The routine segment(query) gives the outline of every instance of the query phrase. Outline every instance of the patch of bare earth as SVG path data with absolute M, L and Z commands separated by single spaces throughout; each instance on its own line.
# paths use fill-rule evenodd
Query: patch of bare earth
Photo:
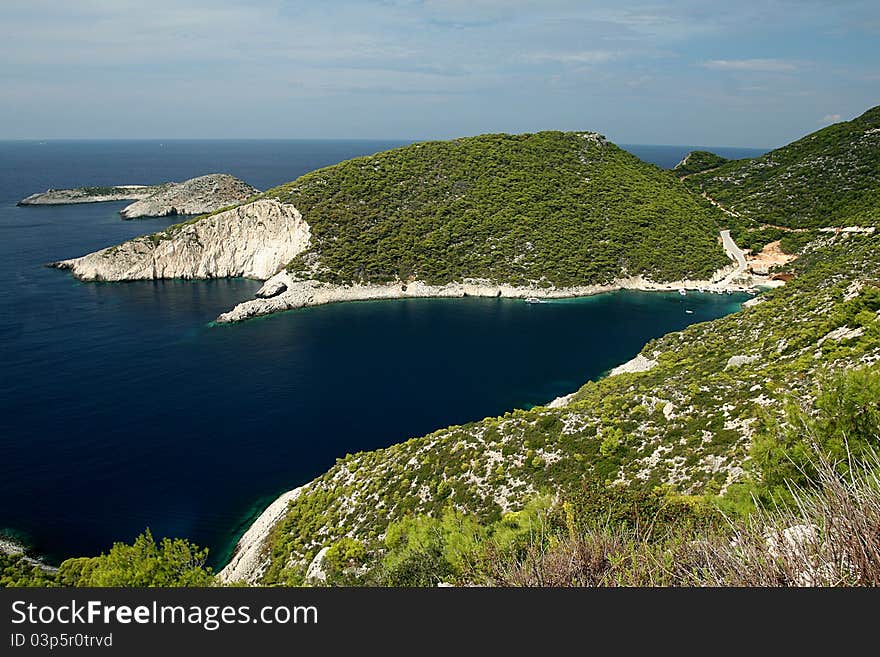
M 775 266 L 781 266 L 790 262 L 795 259 L 794 255 L 785 254 L 780 248 L 780 241 L 775 241 L 768 244 L 757 254 L 748 254 L 746 257 L 748 269 L 751 273 L 761 275 L 768 275 L 771 269 Z

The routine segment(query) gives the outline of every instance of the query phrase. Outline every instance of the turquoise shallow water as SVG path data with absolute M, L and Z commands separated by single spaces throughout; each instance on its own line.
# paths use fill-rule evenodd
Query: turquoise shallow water
M 210 171 L 230 171 L 263 188 L 291 179 L 312 168 L 393 145 L 374 142 L 187 142 L 161 146 L 153 142 L 103 143 L 0 144 L 0 530 L 17 535 L 51 559 L 98 552 L 149 527 L 158 535 L 184 536 L 211 548 L 215 562 L 221 562 L 245 525 L 274 496 L 319 474 L 346 453 L 388 445 L 442 427 L 549 401 L 632 357 L 650 338 L 735 311 L 743 296 L 652 293 L 619 293 L 533 305 L 507 299 L 420 299 L 362 302 L 303 309 L 234 326 L 209 326 L 218 313 L 253 295 L 260 283 L 246 280 L 178 281 L 88 285 L 42 265 L 165 227 L 170 220 L 121 221 L 117 214 L 123 203 L 43 208 L 17 208 L 15 200 L 46 187 L 181 179 Z

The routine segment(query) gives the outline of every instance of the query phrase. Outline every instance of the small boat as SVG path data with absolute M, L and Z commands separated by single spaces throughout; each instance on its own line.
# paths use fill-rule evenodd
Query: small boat
M 687 294 L 686 290 L 684 288 L 680 288 L 678 291 L 681 296 L 686 296 Z
M 693 310 L 687 309 L 685 310 L 686 314 L 693 314 L 694 312 Z
M 530 297 L 525 299 L 525 302 L 529 304 L 538 304 L 547 303 L 543 300 L 535 297 Z

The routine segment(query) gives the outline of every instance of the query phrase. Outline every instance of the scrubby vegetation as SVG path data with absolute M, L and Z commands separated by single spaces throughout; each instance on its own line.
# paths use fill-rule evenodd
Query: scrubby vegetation
M 707 151 L 691 151 L 672 169 L 676 174 L 681 177 L 687 176 L 717 168 L 731 160 Z
M 35 587 L 52 586 L 56 585 L 56 579 L 52 571 L 31 561 L 21 554 L 10 555 L 0 552 L 0 587 L 15 587 L 28 586 Z
M 880 361 L 880 322 L 874 309 L 880 260 L 880 239 L 874 236 L 829 235 L 813 243 L 795 263 L 796 278 L 784 287 L 764 294 L 757 305 L 712 322 L 697 324 L 649 343 L 641 353 L 658 364 L 650 371 L 616 376 L 585 384 L 566 408 L 539 407 L 444 430 L 381 450 L 348 456 L 307 486 L 271 535 L 265 583 L 298 583 L 316 551 L 345 535 L 369 545 L 379 541 L 389 525 L 413 514 L 441 517 L 446 509 L 475 517 L 483 525 L 491 525 L 544 491 L 559 494 L 576 489 L 587 478 L 648 491 L 664 486 L 678 495 L 726 496 L 748 475 L 743 468 L 752 439 L 785 418 L 791 399 L 811 409 L 818 384 L 834 373 Z
M 876 451 L 880 445 L 880 369 L 870 368 L 842 374 L 824 382 L 817 397 L 815 416 L 793 403 L 786 423 L 773 423 L 751 447 L 750 477 L 740 486 L 753 494 L 737 509 L 730 500 L 709 495 L 685 497 L 665 487 L 643 490 L 622 484 L 610 485 L 590 477 L 574 488 L 534 499 L 520 512 L 508 513 L 490 524 L 448 506 L 440 515 L 407 516 L 387 526 L 384 539 L 368 546 L 348 537 L 334 543 L 355 558 L 323 559 L 328 585 L 434 586 L 442 582 L 464 585 L 545 586 L 720 586 L 879 585 L 880 581 L 880 467 Z
M 766 292 L 738 313 L 661 337 L 647 344 L 641 354 L 655 364 L 651 369 L 588 382 L 561 408 L 538 407 L 443 430 L 380 450 L 348 455 L 306 486 L 268 537 L 263 585 L 304 584 L 308 567 L 322 548 L 328 584 L 431 585 L 441 582 L 516 585 L 725 585 L 880 584 L 880 501 L 877 452 L 880 428 L 880 235 L 820 233 L 813 227 L 873 223 L 877 205 L 880 107 L 851 122 L 838 124 L 755 160 L 737 161 L 686 179 L 685 184 L 590 134 L 490 135 L 473 139 L 420 144 L 322 169 L 266 194 L 297 204 L 312 226 L 315 246 L 291 268 L 335 282 L 377 282 L 415 277 L 434 283 L 472 275 L 513 282 L 532 280 L 561 285 L 601 281 L 625 271 L 660 278 L 703 275 L 719 265 L 715 233 L 722 220 L 749 249 L 780 239 L 782 250 L 800 255 L 789 268 L 795 278 L 781 288 Z M 154 542 L 149 533 L 130 546 L 116 545 L 108 555 L 63 563 L 56 577 L 34 572 L 34 584 L 204 585 L 213 581 L 202 552 L 185 541 Z M 681 197 L 690 185 L 706 190 L 743 216 L 720 216 L 696 195 Z M 27 563 L 10 558 L 2 562 L 5 583 L 28 581 Z
M 462 582 L 509 586 L 880 586 L 880 479 L 877 474 L 880 464 L 876 460 L 858 466 L 846 478 L 838 475 L 832 462 L 823 459 L 818 465 L 819 476 L 816 489 L 792 487 L 793 504 L 785 507 L 759 507 L 750 515 L 700 527 L 690 524 L 660 534 L 644 527 L 593 526 L 584 531 L 551 526 L 546 533 L 534 535 L 520 551 L 488 551 L 489 559 L 477 561 L 474 569 L 464 573 Z
M 457 140 L 416 144 L 320 169 L 263 195 L 295 204 L 311 227 L 313 247 L 289 266 L 294 270 L 334 283 L 372 283 L 416 279 L 436 284 L 470 277 L 515 284 L 536 281 L 559 286 L 605 283 L 623 274 L 644 275 L 660 281 L 707 277 L 728 262 L 716 238 L 723 213 L 683 189 L 673 174 L 646 163 L 592 133 L 543 132 L 523 135 L 495 134 Z
M 876 225 L 880 219 L 880 107 L 875 107 L 854 120 L 835 124 L 757 158 L 731 161 L 715 170 L 690 176 L 684 182 L 695 191 L 704 191 L 727 208 L 750 220 L 795 228 L 849 225 Z
M 73 558 L 64 561 L 56 571 L 36 566 L 21 557 L 0 555 L 0 585 L 7 586 L 127 587 L 185 587 L 208 586 L 214 584 L 214 577 L 210 569 L 205 566 L 208 550 L 199 548 L 186 540 L 164 538 L 157 543 L 148 529 L 131 544 L 115 543 L 109 553 L 94 557 Z

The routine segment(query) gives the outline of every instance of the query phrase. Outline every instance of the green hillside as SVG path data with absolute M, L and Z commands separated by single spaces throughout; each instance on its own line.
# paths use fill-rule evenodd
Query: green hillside
M 696 191 L 704 191 L 727 208 L 757 222 L 797 228 L 809 228 L 846 225 L 874 225 L 880 222 L 880 107 L 875 107 L 854 120 L 835 124 L 757 158 L 732 161 L 713 171 L 694 175 L 686 179 L 686 184 Z
M 603 281 L 623 271 L 670 278 L 706 274 L 725 261 L 715 240 L 717 225 L 727 223 L 752 246 L 778 239 L 799 258 L 786 267 L 795 277 L 783 286 L 764 293 L 737 313 L 652 340 L 640 352 L 650 369 L 586 382 L 562 408 L 537 407 L 442 430 L 379 450 L 347 455 L 303 488 L 264 544 L 262 584 L 302 584 L 309 564 L 323 547 L 334 582 L 432 585 L 449 576 L 461 583 L 712 584 L 803 585 L 804 563 L 812 564 L 824 583 L 880 583 L 880 504 L 876 479 L 880 396 L 880 233 L 821 233 L 816 226 L 876 223 L 880 107 L 853 121 L 834 125 L 757 159 L 733 161 L 684 179 L 646 164 L 594 134 L 499 135 L 419 144 L 321 169 L 266 194 L 296 204 L 312 227 L 315 247 L 291 266 L 329 281 L 383 281 L 416 277 L 433 283 L 474 275 L 512 282 L 542 280 L 560 284 Z M 102 557 L 69 560 L 51 577 L 18 557 L 0 559 L 0 584 L 137 585 L 214 582 L 200 550 L 184 541 L 156 541 L 147 533 L 132 546 L 118 545 Z M 768 531 L 826 522 L 820 546 L 832 545 L 837 571 L 808 554 L 794 570 L 768 548 Z M 687 189 L 704 190 L 743 217 L 727 217 Z M 588 569 L 552 573 L 579 560 L 619 579 L 592 579 Z M 773 515 L 754 513 L 753 500 L 778 505 Z M 867 455 L 867 469 L 856 479 L 840 479 L 851 471 Z M 757 225 L 761 222 L 811 228 L 795 232 Z M 497 558 L 497 550 L 516 544 L 515 557 Z M 815 461 L 811 441 L 817 441 L 828 462 Z M 553 525 L 536 539 L 536 522 Z M 715 545 L 705 542 L 706 531 L 717 531 Z M 719 507 L 739 520 L 720 519 Z
M 690 151 L 672 170 L 679 176 L 688 176 L 697 173 L 717 168 L 731 160 L 707 151 Z
M 295 204 L 310 225 L 314 246 L 289 266 L 317 279 L 338 283 L 375 283 L 416 279 L 436 284 L 472 277 L 517 285 L 531 281 L 562 286 L 608 282 L 621 275 L 643 275 L 658 281 L 705 278 L 728 262 L 718 242 L 718 224 L 725 215 L 683 188 L 673 174 L 650 165 L 592 133 L 546 132 L 520 135 L 493 134 L 449 141 L 420 143 L 320 169 L 262 195 Z
M 473 515 L 481 522 L 499 521 L 505 510 L 516 510 L 541 493 L 561 494 L 581 486 L 585 479 L 622 483 L 649 491 L 658 486 L 690 495 L 728 493 L 736 489 L 753 435 L 771 418 L 782 414 L 786 400 L 793 398 L 809 404 L 818 381 L 827 373 L 880 360 L 880 291 L 876 277 L 880 267 L 880 236 L 827 236 L 810 246 L 798 262 L 796 279 L 784 287 L 765 294 L 757 305 L 717 320 L 692 326 L 649 343 L 641 353 L 658 364 L 648 372 L 618 375 L 584 385 L 567 408 L 554 409 L 539 407 L 444 430 L 381 450 L 348 456 L 306 487 L 272 535 L 266 583 L 300 582 L 305 567 L 318 549 L 346 535 L 375 546 L 388 523 L 415 514 L 439 514 L 446 508 Z

